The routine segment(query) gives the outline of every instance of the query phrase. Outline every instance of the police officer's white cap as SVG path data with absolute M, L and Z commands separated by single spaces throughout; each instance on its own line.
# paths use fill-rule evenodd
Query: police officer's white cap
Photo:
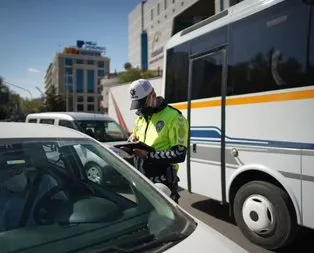
M 146 101 L 146 97 L 153 91 L 153 88 L 151 84 L 148 80 L 143 79 L 139 79 L 137 80 L 132 82 L 130 88 L 130 93 L 132 102 L 131 105 L 131 110 L 136 109 L 138 109 L 144 106 Z

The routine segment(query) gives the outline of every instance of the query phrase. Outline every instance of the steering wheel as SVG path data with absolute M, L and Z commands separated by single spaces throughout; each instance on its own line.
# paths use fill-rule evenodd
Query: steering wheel
M 63 201 L 65 200 L 57 200 L 59 199 L 52 200 L 52 197 L 56 195 L 56 194 L 60 192 L 65 191 L 64 187 L 63 187 L 59 185 L 54 187 L 45 193 L 35 205 L 34 207 L 33 216 L 34 219 L 36 224 L 41 225 L 46 225 L 54 223 L 54 221 L 53 212 L 49 211 L 59 207 L 57 205 Z M 46 211 L 43 215 L 42 210 Z
M 62 185 L 59 185 L 52 188 L 44 194 L 41 197 L 34 207 L 33 216 L 35 223 L 39 225 L 43 225 L 54 224 L 55 220 L 54 216 L 55 212 L 51 210 L 58 210 L 60 203 L 61 205 L 64 201 L 68 201 L 71 195 L 67 189 L 71 188 L 71 192 L 75 192 L 76 194 L 83 195 L 88 194 L 86 195 L 94 194 L 94 190 L 86 184 L 79 184 L 74 181 L 72 183 L 68 182 L 66 186 Z M 65 196 L 65 199 L 58 199 L 60 198 L 53 199 L 53 196 L 61 192 L 63 192 Z M 45 211 L 44 215 L 42 211 Z

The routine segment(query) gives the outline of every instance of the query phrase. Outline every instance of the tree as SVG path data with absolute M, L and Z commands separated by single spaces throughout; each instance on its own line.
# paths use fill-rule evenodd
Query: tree
M 31 113 L 38 113 L 44 111 L 44 109 L 42 105 L 41 106 L 41 101 L 37 100 L 29 100 L 27 99 L 22 101 L 22 109 L 26 114 Z
M 65 111 L 66 107 L 65 102 L 62 96 L 58 95 L 54 86 L 50 86 L 46 91 L 45 96 L 46 94 L 45 105 L 45 109 L 50 112 Z
M 0 105 L 6 105 L 9 101 L 9 89 L 5 84 L 4 86 L 3 79 L 0 75 Z
M 127 62 L 124 64 L 124 68 L 126 71 L 131 69 L 132 67 L 131 63 Z

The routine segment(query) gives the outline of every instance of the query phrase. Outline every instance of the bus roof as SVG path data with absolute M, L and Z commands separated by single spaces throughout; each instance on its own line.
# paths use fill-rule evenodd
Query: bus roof
M 263 10 L 269 7 L 284 1 L 285 0 L 245 0 L 229 8 L 222 12 L 210 17 L 191 26 L 179 32 L 170 38 L 168 42 L 165 47 L 166 50 L 193 39 L 216 29 L 224 26 L 231 23 L 249 16 L 253 14 Z

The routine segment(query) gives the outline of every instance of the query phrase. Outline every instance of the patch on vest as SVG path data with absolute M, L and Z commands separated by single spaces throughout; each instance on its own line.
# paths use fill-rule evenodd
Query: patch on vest
M 164 121 L 158 121 L 156 125 L 156 128 L 157 132 L 160 132 L 164 126 Z

